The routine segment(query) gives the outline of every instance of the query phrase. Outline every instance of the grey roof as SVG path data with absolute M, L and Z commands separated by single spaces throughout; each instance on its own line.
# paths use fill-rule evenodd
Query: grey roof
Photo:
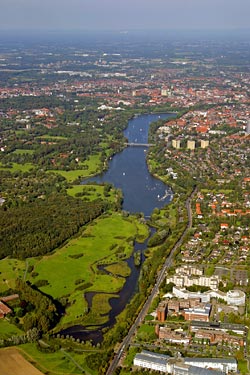
M 205 369 L 198 367 L 194 366 L 190 366 L 189 368 L 188 375 L 220 375 L 225 374 L 223 371 L 223 373 L 219 371 L 207 369 Z
M 165 359 L 169 359 L 170 357 L 169 355 L 165 355 L 160 353 L 151 352 L 146 350 L 142 350 L 141 354 L 145 354 L 143 355 L 147 356 L 151 358 L 152 357 Z
M 236 364 L 238 362 L 233 358 L 208 358 L 196 357 L 192 358 L 186 357 L 184 358 L 184 362 L 188 364 L 190 362 L 203 362 L 216 363 L 220 363 L 224 364 L 228 363 L 232 364 Z
M 166 366 L 167 362 L 167 357 L 166 359 L 154 357 L 155 356 L 150 356 L 142 354 L 136 354 L 135 359 L 140 360 L 144 362 L 158 364 L 158 365 L 162 365 Z

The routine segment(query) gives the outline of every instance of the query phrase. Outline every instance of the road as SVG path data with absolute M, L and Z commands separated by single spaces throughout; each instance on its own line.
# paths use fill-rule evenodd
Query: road
M 155 284 L 149 296 L 137 317 L 135 321 L 131 327 L 127 335 L 122 342 L 111 363 L 106 375 L 112 375 L 118 366 L 120 360 L 126 349 L 129 345 L 133 336 L 135 333 L 139 325 L 144 319 L 153 300 L 159 291 L 159 287 L 163 281 L 165 277 L 167 269 L 171 267 L 176 250 L 180 247 L 187 232 L 192 226 L 192 214 L 191 205 L 192 199 L 198 188 L 195 188 L 189 197 L 186 201 L 186 206 L 188 217 L 188 222 L 186 227 L 181 236 L 174 246 L 171 250 L 169 255 L 165 261 L 164 265 L 159 273 Z

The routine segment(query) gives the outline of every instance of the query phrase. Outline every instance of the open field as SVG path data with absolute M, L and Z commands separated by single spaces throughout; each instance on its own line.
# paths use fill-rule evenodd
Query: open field
M 38 137 L 35 138 L 40 139 L 41 139 L 49 141 L 54 140 L 52 141 L 61 140 L 65 140 L 68 138 L 61 136 L 53 136 L 49 134 L 44 134 L 46 135 L 42 135 Z
M 33 366 L 21 355 L 17 349 L 11 348 L 7 348 L 9 349 L 1 349 L 0 352 L 0 374 L 5 375 L 43 375 L 43 373 L 38 370 Z
M 110 297 L 110 293 L 117 293 L 122 287 L 125 281 L 125 277 L 117 276 L 117 268 L 110 269 L 108 274 L 98 272 L 97 264 L 107 264 L 118 263 L 120 274 L 128 275 L 127 265 L 124 263 L 124 270 L 121 272 L 121 258 L 129 258 L 133 248 L 129 239 L 136 237 L 138 229 L 135 220 L 128 221 L 123 219 L 120 214 L 115 214 L 106 218 L 98 219 L 92 224 L 88 226 L 81 237 L 71 240 L 62 248 L 58 250 L 53 254 L 42 258 L 34 264 L 34 272 L 38 274 L 34 279 L 30 274 L 29 277 L 30 281 L 35 282 L 39 280 L 48 280 L 48 285 L 40 288 L 42 291 L 56 298 L 68 296 L 68 300 L 71 305 L 66 311 L 66 315 L 62 319 L 61 324 L 67 324 L 79 318 L 84 319 L 84 313 L 87 311 L 87 303 L 84 297 L 84 291 L 91 291 L 107 294 L 106 297 L 102 294 L 102 299 L 103 303 L 100 305 L 94 304 L 90 315 L 85 317 L 89 325 L 91 321 L 90 317 L 95 316 L 95 320 L 104 322 L 107 317 L 100 317 L 108 312 L 107 304 Z
M 76 197 L 83 199 L 87 199 L 88 201 L 92 201 L 96 199 L 102 199 L 114 201 L 116 196 L 116 193 L 114 189 L 113 189 L 109 192 L 109 196 L 104 196 L 104 186 L 100 185 L 92 185 L 86 184 L 88 185 L 75 185 L 66 190 L 69 196 Z M 77 196 L 80 195 L 81 193 L 81 196 Z
M 0 319 L 0 339 L 6 339 L 12 336 L 17 335 L 21 335 L 25 332 L 22 331 L 13 324 L 12 324 L 8 321 L 5 319 Z
M 26 172 L 27 172 L 36 166 L 32 165 L 34 164 L 29 163 L 21 164 L 15 163 L 11 163 L 12 167 L 6 168 L 0 163 L 0 169 L 3 170 L 7 170 L 13 173 L 17 171 Z
M 55 173 L 57 173 L 61 175 L 69 182 L 71 182 L 79 178 L 83 179 L 100 172 L 100 156 L 101 155 L 97 154 L 89 157 L 89 160 L 87 160 L 81 163 L 79 163 L 79 169 L 75 170 L 66 171 L 62 170 L 51 170 Z
M 84 325 L 86 318 L 86 323 L 102 323 L 106 320 L 109 309 L 109 298 L 115 297 L 124 284 L 126 278 L 130 272 L 127 263 L 123 261 L 131 255 L 133 248 L 133 240 L 144 239 L 148 236 L 148 227 L 139 223 L 134 217 L 126 218 L 117 213 L 109 216 L 103 216 L 87 226 L 79 237 L 71 239 L 62 248 L 55 250 L 52 254 L 41 257 L 28 259 L 27 262 L 5 258 L 0 261 L 0 270 L 3 283 L 1 283 L 1 291 L 14 287 L 16 278 L 24 277 L 26 268 L 32 268 L 26 275 L 26 280 L 35 283 L 45 279 L 48 284 L 39 288 L 56 299 L 67 298 L 68 304 L 66 312 L 61 321 L 60 326 L 81 320 Z M 83 296 L 86 291 L 98 292 L 93 301 L 92 309 L 87 315 L 87 302 Z M 105 265 L 104 271 L 99 271 L 98 265 Z M 95 302 L 101 299 L 101 303 Z
M 15 149 L 17 150 L 13 151 L 13 154 L 23 155 L 24 154 L 33 154 L 34 152 L 34 150 L 26 149 Z
M 40 352 L 34 344 L 26 344 L 19 346 L 26 357 L 30 360 L 45 373 L 49 375 L 77 375 L 83 373 L 78 366 L 82 367 L 86 370 L 86 374 L 93 375 L 97 373 L 90 370 L 86 365 L 85 357 L 94 352 L 92 348 L 88 351 L 81 352 L 78 354 L 71 351 L 69 355 L 64 351 L 59 350 L 51 353 L 46 353 Z M 16 375 L 15 373 L 10 375 Z M 24 375 L 30 375 L 29 373 Z M 78 365 L 77 367 L 76 362 Z
M 8 258 L 0 260 L 0 275 L 1 279 L 0 288 L 0 292 L 4 291 L 10 288 L 14 288 L 15 284 L 15 279 L 19 276 L 23 277 L 25 270 L 25 263 L 26 262 L 15 259 L 8 259 Z

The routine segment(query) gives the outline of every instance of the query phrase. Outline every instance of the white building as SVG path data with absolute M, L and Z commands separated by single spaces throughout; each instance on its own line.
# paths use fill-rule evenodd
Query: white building
M 239 290 L 232 290 L 226 293 L 224 293 L 220 291 L 213 290 L 206 292 L 203 293 L 199 292 L 190 292 L 183 288 L 175 287 L 174 285 L 172 293 L 176 297 L 185 299 L 194 298 L 200 298 L 201 302 L 205 303 L 210 302 L 211 297 L 212 298 L 218 298 L 222 299 L 229 305 L 236 306 L 240 306 L 245 305 L 246 296 L 244 292 Z
M 187 149 L 194 150 L 195 148 L 195 141 L 193 140 L 188 140 L 187 143 Z
M 136 354 L 133 363 L 136 366 L 150 369 L 166 373 L 167 371 L 167 364 L 168 360 L 170 357 L 166 355 L 149 352 L 144 350 L 140 353 Z
M 227 373 L 231 371 L 233 372 L 237 372 L 237 361 L 233 358 L 184 358 L 184 363 L 188 365 L 191 365 L 197 367 L 204 368 L 208 368 L 221 371 Z
M 171 282 L 175 284 L 176 286 L 181 288 L 185 287 L 194 286 L 192 285 L 204 286 L 208 287 L 213 290 L 218 290 L 219 283 L 221 279 L 216 275 L 209 277 L 205 276 L 193 277 L 195 276 L 177 274 L 166 278 L 166 283 L 170 283 Z
M 201 140 L 200 143 L 202 149 L 203 147 L 203 149 L 208 147 L 209 145 L 209 140 Z
M 230 305 L 240 306 L 241 305 L 245 305 L 245 301 L 246 297 L 244 292 L 240 290 L 230 290 L 232 291 L 228 291 L 226 296 L 227 302 Z
M 229 372 L 238 372 L 237 361 L 233 358 L 190 358 L 188 357 L 175 359 L 170 357 L 166 355 L 155 353 L 144 350 L 140 353 L 136 354 L 133 363 L 136 367 L 137 366 L 150 369 L 158 371 L 165 373 L 169 373 L 173 375 L 215 375 L 219 373 L 222 374 L 226 374 Z
M 180 140 L 178 139 L 173 139 L 172 142 L 172 147 L 178 149 L 180 149 Z

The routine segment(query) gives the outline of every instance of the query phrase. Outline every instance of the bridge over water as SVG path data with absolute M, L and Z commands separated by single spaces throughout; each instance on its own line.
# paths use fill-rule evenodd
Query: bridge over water
M 131 146 L 146 147 L 155 146 L 155 144 L 147 143 L 139 143 L 133 142 L 135 143 L 131 142 L 133 143 L 129 142 L 131 143 L 125 143 L 126 146 Z

